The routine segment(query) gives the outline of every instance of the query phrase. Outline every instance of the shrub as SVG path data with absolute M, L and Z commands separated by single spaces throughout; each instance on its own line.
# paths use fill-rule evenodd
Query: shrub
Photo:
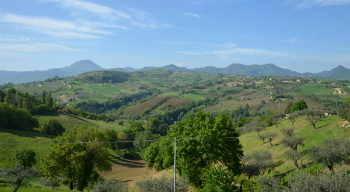
M 127 192 L 128 190 L 127 186 L 124 182 L 119 180 L 118 181 L 108 180 L 104 180 L 106 181 L 101 181 L 97 182 L 97 183 L 94 187 L 93 192 Z
M 43 123 L 43 124 L 40 128 L 40 132 L 47 134 L 54 135 L 58 136 L 59 135 L 63 134 L 65 131 L 65 129 L 58 120 L 51 118 L 50 119 Z
M 136 183 L 136 185 L 139 189 L 140 191 L 145 192 L 150 192 L 159 191 L 166 192 L 170 192 L 174 191 L 174 186 L 173 181 L 175 180 L 166 177 L 164 174 L 163 176 L 159 178 L 155 178 L 142 181 Z M 176 182 L 176 191 L 181 192 L 189 191 L 188 190 L 188 185 L 185 179 L 181 177 Z

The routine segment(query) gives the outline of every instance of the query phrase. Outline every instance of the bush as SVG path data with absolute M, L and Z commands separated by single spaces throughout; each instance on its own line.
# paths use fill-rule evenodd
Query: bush
M 164 174 L 163 176 L 159 178 L 155 178 L 142 181 L 136 183 L 136 185 L 139 189 L 142 192 L 152 192 L 157 191 L 166 192 L 170 192 L 174 191 L 174 186 L 173 179 L 167 178 Z M 176 182 L 176 191 L 181 192 L 189 191 L 188 190 L 188 185 L 185 179 L 181 177 Z
M 308 106 L 307 105 L 305 101 L 304 100 L 300 100 L 294 103 L 293 104 L 290 110 L 290 112 L 299 111 L 306 109 L 307 109 Z
M 53 135 L 57 136 L 63 134 L 65 131 L 65 129 L 58 120 L 51 118 L 50 119 L 43 123 L 43 124 L 40 128 L 40 132 L 47 134 Z
M 52 180 L 45 178 L 41 178 L 39 182 L 41 182 L 39 183 L 46 187 L 52 187 L 52 189 L 54 189 L 58 187 L 60 187 L 60 186 L 62 182 L 63 181 L 59 178 Z
M 118 181 L 108 180 L 104 180 L 106 181 L 101 181 L 97 182 L 97 183 L 94 187 L 93 192 L 127 192 L 128 190 L 127 186 L 124 182 L 119 180 Z

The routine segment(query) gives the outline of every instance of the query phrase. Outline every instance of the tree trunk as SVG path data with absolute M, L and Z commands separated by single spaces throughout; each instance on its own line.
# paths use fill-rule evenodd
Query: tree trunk
M 74 188 L 72 180 L 70 183 L 70 190 L 73 190 Z
M 298 171 L 299 170 L 300 170 L 297 160 L 294 160 L 294 163 Z
M 269 138 L 269 142 L 272 147 L 273 145 L 272 144 L 272 140 L 270 139 Z
M 17 184 L 15 187 L 13 192 L 16 192 L 18 190 L 22 183 L 22 180 L 20 180 L 16 182 Z
M 315 123 L 312 123 L 313 128 L 316 129 Z

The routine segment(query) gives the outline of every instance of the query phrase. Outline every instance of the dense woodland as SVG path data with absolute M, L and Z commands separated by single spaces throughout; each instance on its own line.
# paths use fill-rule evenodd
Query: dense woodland
M 324 80 L 293 77 L 274 77 L 213 74 L 194 72 L 177 72 L 166 70 L 153 71 L 128 73 L 104 71 L 92 72 L 66 78 L 54 78 L 42 81 L 20 84 L 6 84 L 0 87 L 0 137 L 4 147 L 0 150 L 12 157 L 0 157 L 0 189 L 19 189 L 33 181 L 44 187 L 58 188 L 62 190 L 127 191 L 129 186 L 122 181 L 105 180 L 101 173 L 112 169 L 116 156 L 120 159 L 144 159 L 148 168 L 160 171 L 174 168 L 174 142 L 177 137 L 177 171 L 180 177 L 176 184 L 178 191 L 187 191 L 190 187 L 196 191 L 347 191 L 350 187 L 350 124 L 350 81 L 340 80 Z M 168 184 L 174 181 L 165 176 L 137 182 L 137 186 L 139 191 L 171 191 L 173 186 Z M 24 144 L 31 134 L 41 134 L 42 140 L 53 144 L 38 147 L 23 148 L 13 147 L 19 141 L 12 139 L 17 133 Z

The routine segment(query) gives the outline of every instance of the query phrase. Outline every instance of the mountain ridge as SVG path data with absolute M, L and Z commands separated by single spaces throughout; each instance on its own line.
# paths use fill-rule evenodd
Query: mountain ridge
M 43 80 L 57 76 L 60 77 L 65 77 L 72 76 L 87 72 L 100 70 L 104 70 L 105 69 L 101 67 L 95 63 L 90 60 L 80 60 L 68 66 L 61 68 L 56 68 L 45 70 L 25 71 L 21 72 L 13 71 L 8 71 L 0 70 L 0 84 L 8 83 L 8 82 L 17 84 L 18 83 L 23 83 L 35 81 Z
M 77 75 L 85 72 L 107 70 L 125 72 L 143 71 L 160 70 L 168 70 L 184 72 L 197 72 L 216 73 L 251 76 L 290 76 L 314 78 L 341 79 L 346 80 L 350 80 L 350 70 L 340 65 L 330 70 L 317 73 L 313 73 L 309 72 L 305 73 L 301 73 L 287 69 L 281 68 L 273 64 L 264 64 L 260 65 L 258 64 L 246 65 L 238 63 L 234 63 L 224 68 L 219 68 L 212 66 L 207 66 L 200 68 L 189 69 L 185 67 L 181 67 L 171 64 L 160 67 L 144 67 L 140 69 L 136 69 L 131 67 L 119 68 L 105 69 L 90 60 L 81 60 L 62 68 L 57 68 L 46 70 L 27 71 L 21 72 L 0 70 L 0 84 L 10 82 L 15 84 L 42 80 L 56 76 L 61 77 L 65 77 Z

